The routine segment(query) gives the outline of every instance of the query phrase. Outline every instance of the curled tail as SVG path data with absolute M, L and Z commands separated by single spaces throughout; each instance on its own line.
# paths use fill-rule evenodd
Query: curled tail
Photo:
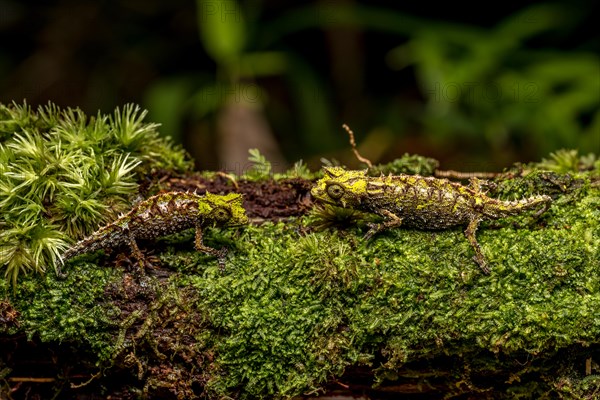
M 513 215 L 517 215 L 523 213 L 524 211 L 539 208 L 541 209 L 533 215 L 537 217 L 546 211 L 549 207 L 552 201 L 551 197 L 544 195 L 540 195 L 514 201 L 507 201 L 495 200 L 488 202 L 485 206 L 484 214 L 490 218 L 495 219 Z

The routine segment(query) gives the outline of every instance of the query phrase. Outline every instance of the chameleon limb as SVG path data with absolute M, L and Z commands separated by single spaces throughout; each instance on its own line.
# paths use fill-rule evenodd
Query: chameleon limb
M 474 190 L 476 194 L 478 194 L 482 193 L 481 186 L 482 188 L 482 181 L 477 177 L 471 177 L 469 180 L 469 186 Z
M 464 232 L 467 239 L 473 248 L 475 252 L 474 260 L 480 267 L 485 274 L 490 274 L 490 270 L 483 254 L 481 248 L 476 239 L 475 234 L 481 220 L 480 218 L 475 218 L 470 221 L 467 227 Z
M 217 257 L 219 266 L 222 272 L 225 268 L 225 257 L 227 253 L 227 248 L 223 248 L 219 250 L 209 247 L 203 244 L 203 236 L 202 227 L 200 222 L 196 223 L 195 236 L 195 247 L 197 250 L 213 256 Z
M 375 224 L 371 223 L 367 225 L 370 229 L 364 237 L 365 240 L 367 240 L 377 233 L 381 231 L 400 226 L 402 223 L 402 219 L 397 216 L 388 210 L 384 210 L 380 213 L 387 219 L 383 223 L 379 224 Z
M 60 265 L 56 265 L 56 271 L 57 279 L 62 280 L 66 279 L 68 276 L 68 274 L 64 272 L 63 273 L 62 266 Z
M 145 262 L 145 258 L 142 253 L 137 244 L 134 236 L 131 230 L 127 229 L 127 235 L 129 244 L 132 250 L 132 252 L 139 264 L 139 269 L 142 274 L 144 273 Z
M 544 203 L 542 208 L 538 211 L 533 214 L 533 218 L 535 219 L 539 218 L 542 214 L 550 208 L 552 202 L 548 201 Z

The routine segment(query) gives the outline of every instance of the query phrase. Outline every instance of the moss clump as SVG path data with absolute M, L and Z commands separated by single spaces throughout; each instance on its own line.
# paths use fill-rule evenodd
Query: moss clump
M 117 281 L 122 274 L 121 270 L 108 268 L 92 268 L 93 264 L 84 263 L 76 267 L 63 279 L 58 279 L 54 274 L 36 275 L 31 274 L 21 278 L 21 283 L 16 287 L 11 305 L 19 311 L 18 323 L 1 327 L 0 332 L 7 334 L 25 333 L 29 339 L 38 338 L 45 342 L 66 342 L 75 343 L 84 350 L 91 350 L 97 357 L 98 363 L 109 360 L 113 352 L 114 336 L 118 330 L 114 319 L 121 312 L 115 305 L 106 301 L 105 290 L 111 284 Z M 5 280 L 0 280 L 0 292 L 4 297 L 10 292 L 9 283 Z
M 560 173 L 570 173 L 591 170 L 600 170 L 600 161 L 595 154 L 591 153 L 583 156 L 579 155 L 578 151 L 573 149 L 570 150 L 562 149 L 550 154 L 549 159 L 545 159 L 538 165 L 541 168 Z
M 147 113 L 132 105 L 116 110 L 113 115 L 86 116 L 80 109 L 62 109 L 52 104 L 34 111 L 27 104 L 6 106 L 0 104 L 0 229 L 0 271 L 16 285 L 18 273 L 32 271 L 43 272 L 47 266 L 56 266 L 60 254 L 72 239 L 82 237 L 127 209 L 138 188 L 137 182 L 147 173 L 163 168 L 181 170 L 189 169 L 192 165 L 182 150 L 173 147 L 169 140 L 159 136 L 156 124 L 142 122 Z
M 424 176 L 429 176 L 433 175 L 439 166 L 439 162 L 434 159 L 418 155 L 412 155 L 407 153 L 389 163 L 376 165 L 368 171 L 369 175 L 374 176 L 385 175 L 390 174 L 394 175 L 403 174 L 419 175 Z

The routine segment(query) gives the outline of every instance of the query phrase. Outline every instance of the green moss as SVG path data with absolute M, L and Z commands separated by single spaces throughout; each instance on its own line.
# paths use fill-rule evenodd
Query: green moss
M 544 159 L 538 166 L 543 169 L 548 169 L 555 172 L 561 173 L 578 172 L 584 170 L 600 170 L 600 161 L 595 154 L 591 153 L 584 156 L 580 156 L 577 150 L 572 150 L 562 149 L 550 154 L 549 159 Z
M 484 276 L 471 258 L 473 254 L 460 229 L 438 232 L 428 232 L 397 229 L 364 243 L 352 230 L 315 232 L 301 238 L 297 229 L 306 219 L 247 228 L 237 241 L 238 248 L 223 277 L 212 266 L 200 276 L 184 278 L 198 290 L 198 306 L 206 311 L 220 335 L 216 345 L 218 373 L 211 377 L 207 386 L 219 396 L 238 391 L 241 399 L 296 394 L 312 390 L 356 363 L 368 364 L 382 353 L 385 360 L 376 370 L 380 381 L 407 363 L 438 356 L 482 357 L 485 352 L 511 357 L 543 357 L 572 346 L 582 349 L 600 346 L 600 279 L 597 268 L 600 257 L 600 197 L 597 189 L 590 189 L 588 179 L 575 198 L 563 205 L 560 198 L 539 224 L 526 227 L 505 226 L 480 230 L 479 239 L 492 267 L 492 275 Z M 519 388 L 530 394 L 532 389 L 514 382 L 507 395 Z M 545 382 L 534 384 L 536 391 L 550 390 Z M 507 367 L 496 361 L 495 368 Z
M 407 174 L 427 176 L 431 176 L 439 166 L 439 162 L 434 159 L 418 155 L 413 155 L 406 153 L 401 157 L 392 161 L 391 163 L 377 165 L 368 171 L 371 176 L 378 176 L 382 174 L 386 175 L 389 174 L 395 175 L 402 174 Z
M 65 279 L 57 279 L 54 274 L 38 275 L 29 274 L 22 278 L 11 300 L 12 306 L 19 312 L 18 323 L 12 326 L 0 326 L 0 331 L 4 334 L 26 333 L 29 339 L 38 338 L 44 342 L 70 342 L 85 350 L 90 350 L 96 354 L 99 362 L 109 360 L 113 352 L 112 345 L 116 331 L 115 320 L 120 311 L 114 304 L 107 302 L 104 293 L 107 287 L 117 281 L 122 273 L 119 269 L 99 268 L 92 264 L 85 263 L 75 267 Z M 7 280 L 0 280 L 0 297 L 6 298 L 12 291 Z

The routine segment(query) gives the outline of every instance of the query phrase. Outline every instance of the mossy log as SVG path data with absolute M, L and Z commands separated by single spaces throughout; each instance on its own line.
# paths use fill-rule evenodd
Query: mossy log
M 299 179 L 234 183 L 222 176 L 164 176 L 147 190 L 181 190 L 189 188 L 246 192 L 248 213 L 258 222 L 239 230 L 211 231 L 205 240 L 216 247 L 230 247 L 225 273 L 220 271 L 215 259 L 193 251 L 191 231 L 141 246 L 151 264 L 144 275 L 138 275 L 126 249 L 90 254 L 67 265 L 65 280 L 51 273 L 22 276 L 14 293 L 7 281 L 0 282 L 0 375 L 4 397 L 21 398 L 28 393 L 73 398 L 95 394 L 117 398 L 305 398 L 321 394 L 362 394 L 372 399 L 411 398 L 597 398 L 600 394 L 600 194 L 598 171 L 559 173 L 533 168 L 515 168 L 496 179 L 489 187 L 491 195 L 505 199 L 543 193 L 553 196 L 552 208 L 535 221 L 529 215 L 483 225 L 477 236 L 493 272 L 485 276 L 472 259 L 473 253 L 461 230 L 427 231 L 396 229 L 362 241 L 363 223 L 355 216 L 310 214 L 309 181 Z
M 485 185 L 490 196 L 510 200 L 543 193 L 554 198 L 550 209 L 536 219 L 527 214 L 481 225 L 477 236 L 492 273 L 483 275 L 461 230 L 425 231 L 397 228 L 363 241 L 369 216 L 345 210 L 315 208 L 309 193 L 315 175 L 300 163 L 284 176 L 268 176 L 269 164 L 256 150 L 251 157 L 260 167 L 238 178 L 221 173 L 182 173 L 190 164 L 183 153 L 158 136 L 153 124 L 142 123 L 143 113 L 130 106 L 109 116 L 87 117 L 79 110 L 61 110 L 51 105 L 34 113 L 26 106 L 0 107 L 0 265 L 8 279 L 0 279 L 0 398 L 175 398 L 244 399 L 311 398 L 318 395 L 363 395 L 369 399 L 424 398 L 599 398 L 600 386 L 600 163 L 594 155 L 579 157 L 574 151 L 562 151 L 540 164 L 517 165 Z M 61 278 L 51 269 L 62 248 L 130 206 L 137 192 L 145 198 L 160 191 L 182 190 L 243 193 L 251 224 L 239 229 L 208 231 L 204 243 L 231 249 L 223 272 L 214 258 L 194 251 L 192 231 L 140 244 L 148 268 L 141 274 L 127 247 L 91 253 L 68 262 Z M 441 174 L 434 160 L 407 155 L 387 165 L 375 166 L 373 173 Z

